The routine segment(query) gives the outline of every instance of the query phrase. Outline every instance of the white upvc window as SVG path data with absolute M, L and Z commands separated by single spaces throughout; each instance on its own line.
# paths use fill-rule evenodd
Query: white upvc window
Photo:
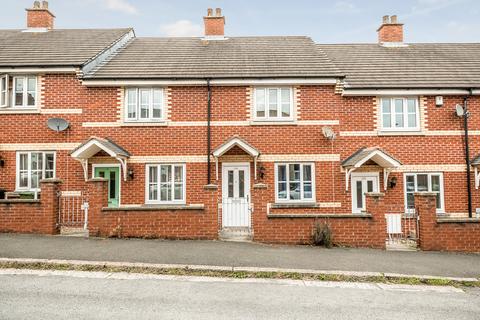
M 258 121 L 288 121 L 293 120 L 293 91 L 291 87 L 259 87 L 254 89 L 254 119 Z
M 26 75 L 22 76 L 13 76 L 12 99 L 11 106 L 14 108 L 35 108 L 37 104 L 37 76 L 33 75 Z
M 5 108 L 3 107 L 8 107 L 9 103 L 9 77 L 8 75 L 1 75 L 0 78 L 0 107 Z
M 40 191 L 40 186 L 39 182 L 43 179 L 55 178 L 56 164 L 56 156 L 55 152 L 25 152 L 17 152 L 16 159 L 16 166 L 17 170 L 16 179 L 16 191 Z
M 275 186 L 276 202 L 315 202 L 315 167 L 314 163 L 277 163 L 275 166 Z
M 405 204 L 406 212 L 411 212 L 415 209 L 414 198 L 414 192 L 431 192 L 437 194 L 436 201 L 436 207 L 438 213 L 445 213 L 444 204 L 444 196 L 443 173 L 407 173 L 404 175 L 405 195 Z
M 127 88 L 125 96 L 125 118 L 127 122 L 138 122 L 161 121 L 164 119 L 164 90 L 161 88 Z
M 420 131 L 420 120 L 418 98 L 414 97 L 383 97 L 381 100 L 381 129 L 384 131 Z
M 186 200 L 186 168 L 185 164 L 150 164 L 146 166 L 146 204 L 185 204 Z

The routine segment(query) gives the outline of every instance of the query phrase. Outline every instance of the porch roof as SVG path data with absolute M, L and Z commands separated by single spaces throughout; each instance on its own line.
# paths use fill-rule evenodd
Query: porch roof
M 88 159 L 90 158 L 100 151 L 104 151 L 112 157 L 116 158 L 120 157 L 125 158 L 130 158 L 130 153 L 114 142 L 108 138 L 91 137 L 91 138 L 72 151 L 71 154 L 72 157 L 78 159 Z
M 401 162 L 390 155 L 379 147 L 363 147 L 358 150 L 349 157 L 342 162 L 342 166 L 345 168 L 359 168 L 368 161 L 371 160 L 378 164 L 380 166 L 384 168 L 395 168 L 401 166 L 402 164 Z
M 217 158 L 221 156 L 227 152 L 234 147 L 237 146 L 243 150 L 248 154 L 253 157 L 256 158 L 260 155 L 260 152 L 254 147 L 248 143 L 248 142 L 236 135 L 235 135 L 217 148 L 212 153 L 215 158 Z

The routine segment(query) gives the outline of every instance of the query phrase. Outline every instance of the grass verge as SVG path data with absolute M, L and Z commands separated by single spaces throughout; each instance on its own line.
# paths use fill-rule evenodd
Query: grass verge
M 340 274 L 319 274 L 287 272 L 266 272 L 234 271 L 212 270 L 204 270 L 185 268 L 165 268 L 118 266 L 79 264 L 28 262 L 0 262 L 0 269 L 50 270 L 69 271 L 101 272 L 116 273 L 124 272 L 129 273 L 181 276 L 192 276 L 215 277 L 233 278 L 242 279 L 284 279 L 314 281 L 353 282 L 361 282 L 391 284 L 414 285 L 446 286 L 463 287 L 476 287 L 480 288 L 480 281 L 462 281 L 437 278 L 433 279 L 413 277 L 393 277 L 384 275 L 380 276 L 356 276 Z

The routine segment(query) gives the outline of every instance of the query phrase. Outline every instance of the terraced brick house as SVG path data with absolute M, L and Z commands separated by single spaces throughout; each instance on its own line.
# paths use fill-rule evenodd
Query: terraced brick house
M 91 235 L 188 239 L 215 239 L 221 237 L 242 236 L 257 241 L 283 243 L 309 243 L 317 221 L 329 223 L 336 243 L 355 246 L 380 246 L 372 212 L 381 208 L 369 196 L 382 194 L 382 214 L 399 214 L 404 217 L 415 210 L 415 192 L 428 192 L 435 197 L 435 211 L 439 218 L 462 220 L 469 216 L 463 119 L 455 115 L 455 105 L 469 108 L 472 209 L 480 208 L 479 180 L 473 157 L 480 151 L 480 115 L 480 44 L 412 44 L 404 41 L 403 28 L 395 16 L 385 17 L 378 31 L 378 44 L 317 44 L 307 37 L 230 37 L 224 33 L 225 19 L 220 9 L 210 10 L 204 18 L 205 36 L 197 38 L 137 38 L 133 29 L 87 30 L 64 30 L 54 28 L 54 16 L 48 8 L 48 3 L 35 1 L 33 8 L 27 10 L 28 24 L 25 30 L 0 30 L 0 157 L 0 186 L 11 200 L 2 200 L 0 231 L 38 232 L 33 216 L 11 209 L 26 197 L 32 197 L 32 207 L 47 198 L 40 181 L 54 183 L 60 192 L 56 226 L 86 226 Z

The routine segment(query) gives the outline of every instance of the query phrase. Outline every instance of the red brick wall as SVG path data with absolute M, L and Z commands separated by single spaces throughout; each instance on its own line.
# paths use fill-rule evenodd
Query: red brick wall
M 428 251 L 449 251 L 472 252 L 480 252 L 480 219 L 461 219 L 465 221 L 456 220 L 458 222 L 447 221 L 437 218 L 435 207 L 435 196 L 428 194 L 415 194 L 415 204 L 418 209 L 420 219 L 419 224 L 420 249 Z
M 52 235 L 58 233 L 57 221 L 58 213 L 58 199 L 57 197 L 59 181 L 51 181 L 41 183 L 41 200 L 0 200 L 0 232 L 13 233 L 31 233 Z
M 378 33 L 378 38 L 380 43 L 387 42 L 403 42 L 404 40 L 403 29 L 403 24 L 384 24 L 379 28 Z
M 54 25 L 54 18 L 55 18 L 51 12 L 47 10 L 40 10 L 30 9 L 28 10 L 27 11 L 27 27 L 30 28 L 44 28 L 53 29 Z
M 224 35 L 224 31 L 225 19 L 224 17 L 204 17 L 205 33 L 206 36 L 220 36 Z

